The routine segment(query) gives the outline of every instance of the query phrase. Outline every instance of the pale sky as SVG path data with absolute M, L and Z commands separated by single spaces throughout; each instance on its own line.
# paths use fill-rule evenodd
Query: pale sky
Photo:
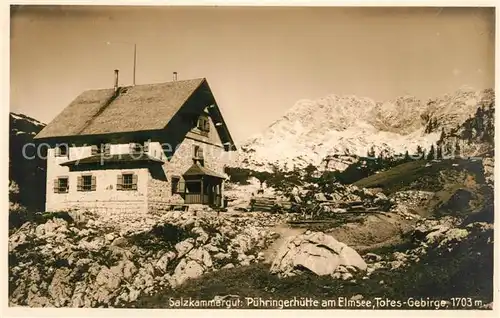
M 59 6 L 43 7 L 26 6 L 15 11 L 11 17 L 11 80 L 10 101 L 11 111 L 22 113 L 48 123 L 79 94 L 88 89 L 113 87 L 113 69 L 120 69 L 120 85 L 132 85 L 133 45 L 124 43 L 106 45 L 106 41 L 137 43 L 137 84 L 158 83 L 172 80 L 172 71 L 178 71 L 178 80 L 206 77 L 236 142 L 261 131 L 281 116 L 299 99 L 314 99 L 333 94 L 352 94 L 377 100 L 388 100 L 403 95 L 412 95 L 424 99 L 454 92 L 462 86 L 470 86 L 479 89 L 494 87 L 494 8 L 312 8 L 158 7 L 123 7 L 111 6 L 63 7 Z

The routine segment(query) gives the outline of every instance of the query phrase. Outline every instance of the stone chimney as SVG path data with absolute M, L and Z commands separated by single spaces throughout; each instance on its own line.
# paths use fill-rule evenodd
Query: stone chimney
M 177 72 L 173 72 L 173 81 L 177 81 Z
M 114 88 L 115 94 L 118 90 L 118 81 L 119 75 L 118 77 L 119 71 L 120 70 L 115 69 L 114 72 L 115 77 Z

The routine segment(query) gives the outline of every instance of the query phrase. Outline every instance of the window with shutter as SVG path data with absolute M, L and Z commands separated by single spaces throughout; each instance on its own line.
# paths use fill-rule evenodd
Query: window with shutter
M 95 176 L 87 175 L 83 175 L 85 176 L 79 176 L 78 178 L 78 182 L 77 187 L 78 191 L 94 191 L 95 189 L 96 179 L 95 181 Z
M 91 179 L 91 187 L 90 191 L 96 191 L 96 176 L 92 176 Z
M 78 176 L 77 179 L 77 191 L 83 191 L 83 178 L 82 176 Z
M 68 177 L 63 177 L 59 178 L 59 189 L 60 193 L 65 193 L 69 192 L 69 181 Z
M 123 190 L 123 175 L 121 174 L 120 173 L 117 177 L 117 190 Z
M 118 181 L 119 186 L 117 186 L 118 191 L 119 190 L 137 190 L 138 177 L 136 174 L 130 173 L 124 173 L 120 175 L 119 174 Z
M 138 182 L 138 175 L 134 174 L 133 176 L 132 174 L 132 185 L 131 189 L 133 190 L 137 190 Z
M 130 190 L 132 187 L 133 180 L 132 176 L 134 175 L 130 174 L 123 174 L 123 181 L 122 186 L 123 190 Z
M 56 179 L 54 179 L 54 185 L 53 183 L 54 189 L 54 193 L 68 193 L 69 187 L 69 181 L 68 177 L 59 177 Z

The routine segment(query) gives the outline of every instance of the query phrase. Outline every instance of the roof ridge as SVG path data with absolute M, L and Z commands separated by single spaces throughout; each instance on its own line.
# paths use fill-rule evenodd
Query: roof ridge
M 207 81 L 205 77 L 199 77 L 201 78 L 197 78 L 182 80 L 170 81 L 162 82 L 150 83 L 146 84 L 130 85 L 126 86 L 122 86 L 122 88 L 141 87 L 159 85 L 171 83 L 178 83 L 196 81 L 200 80 L 200 85 L 203 81 Z

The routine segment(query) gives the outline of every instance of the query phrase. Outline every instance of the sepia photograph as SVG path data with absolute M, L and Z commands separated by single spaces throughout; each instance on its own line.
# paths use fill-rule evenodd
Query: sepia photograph
M 41 308 L 208 309 L 408 310 L 454 310 L 494 312 L 494 280 L 495 29 L 496 7 L 269 6 L 61 5 L 10 4 L 9 27 L 8 245 L 8 308 Z

